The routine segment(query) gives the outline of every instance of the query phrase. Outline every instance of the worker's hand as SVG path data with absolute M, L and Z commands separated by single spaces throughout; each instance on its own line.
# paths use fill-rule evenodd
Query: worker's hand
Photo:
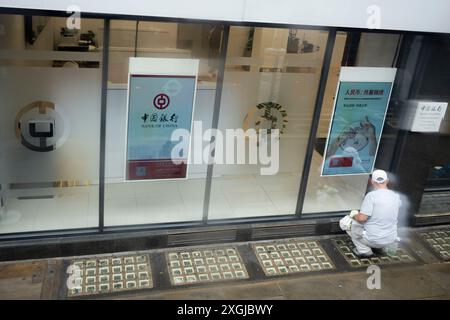
M 358 210 L 352 210 L 349 215 L 351 219 L 352 217 L 352 219 L 360 212 Z

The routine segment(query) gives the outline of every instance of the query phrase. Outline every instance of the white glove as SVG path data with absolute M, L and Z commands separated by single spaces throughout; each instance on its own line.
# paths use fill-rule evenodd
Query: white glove
M 358 210 L 352 210 L 349 215 L 351 219 L 352 217 L 352 219 L 360 212 Z
M 351 230 L 351 226 L 353 221 L 352 218 L 351 219 L 349 215 L 346 215 L 346 216 L 341 219 L 340 219 L 339 223 L 340 227 L 343 231 L 349 231 Z

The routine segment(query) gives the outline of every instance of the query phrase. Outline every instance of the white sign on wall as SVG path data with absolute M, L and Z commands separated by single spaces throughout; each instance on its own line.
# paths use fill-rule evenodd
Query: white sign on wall
M 447 108 L 448 102 L 419 102 L 417 105 L 411 129 L 412 132 L 439 132 L 440 127 L 441 123 L 444 118 Z

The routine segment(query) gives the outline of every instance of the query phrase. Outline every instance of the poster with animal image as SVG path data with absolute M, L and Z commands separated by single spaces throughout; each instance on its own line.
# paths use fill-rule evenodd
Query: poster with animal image
M 337 90 L 336 98 L 325 149 L 321 175 L 324 176 L 366 174 L 372 173 L 384 124 L 395 74 L 395 68 L 353 68 L 346 67 L 342 68 Z M 370 73 L 373 73 L 373 80 L 371 81 Z

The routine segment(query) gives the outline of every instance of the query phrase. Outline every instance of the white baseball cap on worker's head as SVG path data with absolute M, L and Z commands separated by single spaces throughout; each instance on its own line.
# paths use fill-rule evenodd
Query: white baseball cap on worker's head
M 376 182 L 377 183 L 384 183 L 388 180 L 387 173 L 383 170 L 374 170 L 372 174 L 372 181 Z

